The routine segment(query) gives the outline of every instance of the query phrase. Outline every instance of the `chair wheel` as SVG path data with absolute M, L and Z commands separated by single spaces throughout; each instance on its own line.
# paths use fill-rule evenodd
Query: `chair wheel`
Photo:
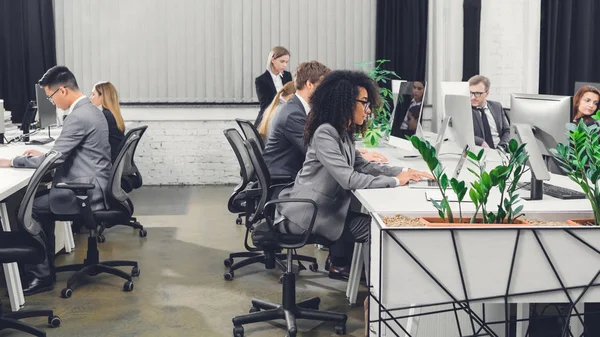
M 97 238 L 97 242 L 99 243 L 103 243 L 107 240 L 106 239 L 104 235 L 98 235 Z
M 336 325 L 335 328 L 335 333 L 338 335 L 345 335 L 346 333 L 346 325 L 344 324 L 342 325 Z
M 230 268 L 233 263 L 233 259 L 229 258 L 226 259 L 225 258 L 223 262 L 225 267 Z
M 55 328 L 60 326 L 61 322 L 61 319 L 57 316 L 50 316 L 52 317 L 48 317 L 48 323 L 51 327 Z
M 141 229 L 139 232 L 139 236 L 142 237 L 146 237 L 147 235 L 147 231 L 145 229 Z
M 229 281 L 233 280 L 234 276 L 234 272 L 232 271 L 230 272 L 228 272 L 224 274 L 224 279 L 228 281 Z
M 244 330 L 242 326 L 234 326 L 233 331 L 233 336 L 236 337 L 243 337 L 244 335 Z
M 259 308 L 252 306 L 249 311 L 249 313 L 259 312 L 260 310 Z
M 72 292 L 73 292 L 71 288 L 65 288 L 61 290 L 61 297 L 66 298 L 70 298 L 72 296 Z
M 134 286 L 133 282 L 131 281 L 126 281 L 123 286 L 123 290 L 126 292 L 129 292 L 133 290 Z
M 311 263 L 309 266 L 309 270 L 313 272 L 317 272 L 318 270 L 318 263 Z
M 243 222 L 241 217 L 238 217 L 236 220 L 236 224 L 238 225 L 242 225 L 242 221 Z
M 136 266 L 132 268 L 131 275 L 133 277 L 138 277 L 140 274 L 140 268 L 137 266 Z

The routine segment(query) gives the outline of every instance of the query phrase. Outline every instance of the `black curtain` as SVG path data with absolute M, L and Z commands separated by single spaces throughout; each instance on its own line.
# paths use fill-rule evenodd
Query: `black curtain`
M 466 81 L 473 76 L 479 74 L 480 60 L 480 35 L 481 13 L 481 0 L 464 0 L 463 5 L 464 16 L 463 19 L 464 26 L 463 33 L 463 75 L 462 80 Z
M 47 69 L 56 65 L 55 34 L 52 0 L 0 0 L 0 58 L 0 99 L 4 100 L 5 109 L 12 111 L 13 123 L 19 123 L 29 101 L 35 100 L 35 91 L 34 86 Z
M 600 82 L 600 31 L 596 26 L 600 11 L 600 3 L 596 0 L 544 0 L 541 4 L 540 74 L 539 81 L 539 92 L 543 94 L 573 95 L 574 83 L 579 81 L 588 82 Z
M 382 59 L 391 60 L 384 65 L 387 70 L 393 70 L 404 80 L 412 81 L 417 80 L 425 80 L 426 62 L 427 34 L 428 0 L 378 0 L 376 12 L 376 59 Z

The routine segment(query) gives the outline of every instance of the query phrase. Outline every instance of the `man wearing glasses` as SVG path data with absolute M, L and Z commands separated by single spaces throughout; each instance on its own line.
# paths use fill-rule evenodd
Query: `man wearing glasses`
M 56 184 L 65 182 L 86 183 L 94 184 L 95 188 L 89 192 L 91 206 L 92 210 L 107 208 L 104 193 L 107 187 L 111 166 L 111 155 L 109 142 L 108 125 L 102 112 L 94 106 L 88 98 L 82 94 L 74 76 L 68 68 L 63 66 L 55 66 L 47 71 L 39 81 L 39 85 L 43 87 L 48 99 L 58 108 L 71 111 L 64 122 L 62 132 L 55 142 L 53 150 L 60 152 L 61 156 L 56 163 L 61 164 L 53 176 L 52 188 L 39 192 L 35 199 L 33 207 L 33 216 L 42 225 L 46 238 L 47 257 L 42 263 L 35 265 L 25 265 L 23 279 L 25 296 L 53 289 L 55 278 L 54 265 L 55 239 L 53 214 L 74 215 L 80 212 L 74 193 L 70 190 L 53 188 Z M 35 150 L 27 150 L 23 155 L 10 159 L 0 159 L 0 167 L 36 168 L 44 161 L 44 154 Z
M 469 79 L 471 105 L 472 109 L 475 139 L 475 144 L 487 148 L 504 148 L 508 143 L 510 139 L 510 125 L 500 103 L 486 100 L 489 94 L 490 82 L 487 77 L 480 75 L 476 75 Z

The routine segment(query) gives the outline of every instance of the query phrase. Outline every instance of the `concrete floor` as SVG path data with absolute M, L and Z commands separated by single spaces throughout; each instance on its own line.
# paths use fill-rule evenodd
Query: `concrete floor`
M 141 238 L 129 228 L 116 227 L 106 231 L 106 242 L 99 245 L 101 260 L 120 259 L 138 260 L 141 270 L 141 276 L 134 279 L 135 288 L 130 294 L 122 291 L 123 280 L 110 275 L 101 275 L 89 279 L 89 283 L 76 287 L 71 299 L 60 299 L 60 292 L 71 273 L 60 273 L 54 291 L 27 297 L 24 309 L 51 308 L 64 321 L 58 329 L 47 328 L 43 317 L 25 320 L 45 330 L 49 336 L 232 336 L 232 316 L 248 312 L 251 298 L 258 298 L 280 303 L 281 285 L 277 282 L 281 273 L 276 270 L 266 270 L 259 263 L 236 271 L 234 281 L 225 281 L 223 260 L 231 252 L 244 250 L 242 245 L 245 227 L 235 225 L 235 216 L 229 213 L 225 206 L 233 187 L 198 186 L 194 187 L 145 187 L 131 194 L 138 218 L 148 231 L 148 237 Z M 362 306 L 350 307 L 345 296 L 346 282 L 329 279 L 323 269 L 326 253 L 311 246 L 300 250 L 304 254 L 318 256 L 321 272 L 302 271 L 297 283 L 297 299 L 321 296 L 321 309 L 345 312 L 349 317 L 347 328 L 348 336 L 363 336 L 364 323 Z M 285 336 L 281 323 L 262 323 L 245 326 L 245 336 Z M 335 336 L 333 326 L 327 323 L 319 324 L 299 321 L 300 336 Z M 56 264 L 60 265 L 81 262 L 85 254 L 87 239 L 86 235 L 77 235 L 75 253 L 58 256 Z M 367 289 L 363 287 L 359 296 L 359 304 L 365 299 Z M 1 331 L 0 336 L 16 336 L 20 334 L 10 331 Z M 4 298 L 3 306 L 8 308 L 8 299 Z

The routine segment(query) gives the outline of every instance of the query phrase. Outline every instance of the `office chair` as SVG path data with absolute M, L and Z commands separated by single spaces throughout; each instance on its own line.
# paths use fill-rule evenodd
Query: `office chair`
M 148 126 L 141 126 L 128 131 L 121 145 L 119 156 L 124 151 L 123 164 L 123 171 L 120 186 L 121 188 L 118 192 L 116 188 L 108 192 L 114 191 L 121 198 L 132 190 L 142 186 L 142 176 L 134 161 L 135 153 L 141 139 Z M 147 237 L 147 232 L 143 226 L 137 221 L 136 217 L 132 216 L 134 212 L 134 205 L 127 196 L 123 202 L 127 203 L 127 210 L 131 213 L 129 217 L 125 218 L 114 217 L 119 220 L 116 222 L 101 222 L 99 232 L 97 238 L 99 243 L 105 242 L 105 237 L 103 234 L 106 228 L 111 228 L 118 225 L 127 226 L 140 231 L 138 233 L 140 237 Z M 132 138 L 134 143 L 127 152 L 124 146 Z M 116 165 L 117 159 L 114 160 Z M 115 200 L 115 198 L 110 199 Z
M 239 119 L 235 119 L 235 120 L 243 132 L 246 139 L 254 139 L 260 147 L 262 153 L 263 149 L 264 151 L 265 145 L 263 141 L 262 138 L 253 123 L 247 120 Z
M 246 230 L 244 241 L 244 245 L 247 251 L 231 253 L 228 258 L 224 260 L 224 265 L 230 270 L 224 274 L 224 280 L 232 280 L 234 277 L 234 271 L 248 265 L 256 263 L 262 263 L 266 264 L 270 263 L 277 264 L 281 269 L 285 271 L 285 267 L 278 259 L 286 259 L 285 254 L 281 253 L 281 249 L 263 251 L 265 250 L 252 247 L 248 244 L 248 239 L 255 223 L 261 220 L 262 213 L 254 213 L 250 219 L 250 215 L 256 210 L 255 203 L 262 196 L 263 192 L 257 185 L 255 178 L 255 168 L 251 160 L 240 133 L 235 129 L 231 128 L 224 131 L 224 134 L 231 146 L 240 165 L 240 174 L 243 181 L 236 186 L 228 202 L 228 208 L 231 213 L 243 213 L 246 218 L 245 224 Z M 312 271 L 318 271 L 318 265 L 314 257 L 299 255 L 295 254 L 294 257 L 299 263 L 299 270 L 306 269 L 299 261 L 310 262 L 309 269 Z M 273 184 L 267 189 L 269 195 L 265 197 L 270 199 L 271 195 L 275 195 L 286 184 Z M 247 258 L 234 264 L 234 258 Z M 274 255 L 276 259 L 272 259 Z
M 45 243 L 44 234 L 40 225 L 37 221 L 33 219 L 32 210 L 34 201 L 38 187 L 44 175 L 53 168 L 56 160 L 60 157 L 60 153 L 55 151 L 51 151 L 46 154 L 43 162 L 36 170 L 30 180 L 24 196 L 19 207 L 17 217 L 17 223 L 19 230 L 10 232 L 0 232 L 0 263 L 11 263 L 13 262 L 31 264 L 40 263 L 46 258 L 47 254 L 54 254 L 54 252 L 47 252 Z M 48 317 L 48 323 L 53 327 L 59 327 L 61 323 L 60 317 L 54 315 L 52 310 L 27 310 L 5 313 L 0 305 L 0 330 L 9 329 L 18 330 L 36 336 L 46 336 L 46 332 L 17 320 L 19 319 L 33 317 Z
M 250 139 L 245 142 L 256 171 L 257 177 L 263 193 L 257 205 L 257 213 L 263 213 L 265 220 L 259 223 L 252 233 L 252 240 L 255 245 L 265 250 L 287 249 L 287 268 L 283 278 L 282 304 L 277 304 L 253 298 L 249 314 L 232 317 L 234 337 L 243 337 L 244 333 L 243 325 L 251 323 L 263 322 L 278 319 L 286 319 L 288 336 L 295 337 L 297 332 L 296 319 L 304 319 L 334 322 L 336 334 L 341 335 L 346 333 L 346 324 L 347 318 L 345 314 L 318 310 L 320 300 L 317 296 L 301 302 L 296 302 L 295 275 L 292 270 L 293 250 L 300 248 L 307 244 L 316 243 L 330 245 L 330 241 L 317 235 L 311 234 L 318 210 L 317 204 L 313 200 L 307 199 L 277 199 L 268 201 L 269 173 L 261 156 L 260 148 L 254 140 Z M 306 233 L 301 235 L 285 234 L 276 230 L 273 221 L 273 216 L 275 205 L 284 203 L 306 203 L 312 205 L 313 213 Z
M 107 197 L 109 201 L 110 209 L 91 211 L 88 200 L 88 191 L 94 188 L 94 184 L 78 183 L 58 183 L 53 188 L 67 189 L 72 190 L 75 194 L 81 210 L 79 215 L 73 216 L 56 215 L 56 220 L 69 221 L 81 221 L 89 230 L 87 257 L 82 264 L 78 264 L 56 267 L 56 272 L 69 271 L 75 271 L 68 281 L 65 288 L 60 292 L 63 298 L 72 297 L 73 285 L 86 275 L 95 276 L 101 273 L 108 273 L 122 278 L 126 280 L 123 286 L 123 290 L 128 292 L 133 290 L 132 276 L 140 276 L 140 269 L 136 261 L 108 261 L 100 262 L 97 245 L 98 225 L 102 223 L 118 223 L 125 219 L 129 219 L 133 212 L 127 195 L 121 188 L 121 181 L 123 169 L 125 165 L 125 158 L 133 152 L 139 138 L 135 134 L 126 140 L 112 167 L 107 187 Z M 130 275 L 116 268 L 122 266 L 129 266 L 133 267 Z

